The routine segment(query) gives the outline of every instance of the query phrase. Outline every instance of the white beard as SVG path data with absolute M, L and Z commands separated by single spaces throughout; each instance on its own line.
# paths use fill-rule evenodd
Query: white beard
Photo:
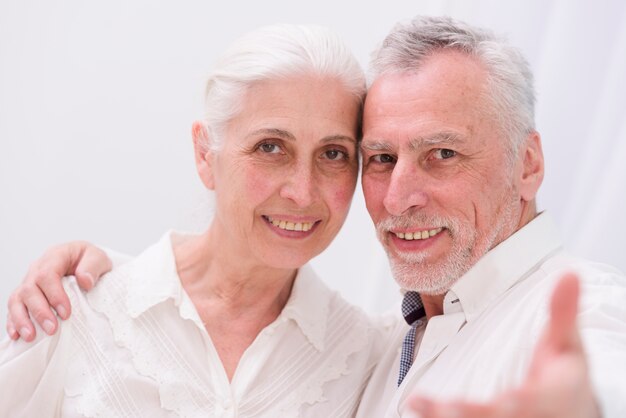
M 392 217 L 385 219 L 377 224 L 377 234 L 387 253 L 394 278 L 403 289 L 412 290 L 427 295 L 437 295 L 444 294 L 482 257 L 502 240 L 503 231 L 509 231 L 507 236 L 513 232 L 519 220 L 519 202 L 515 193 L 510 198 L 500 209 L 494 220 L 495 224 L 487 233 L 479 234 L 473 225 L 462 224 L 458 219 L 438 216 L 428 216 L 418 211 L 402 217 Z M 427 261 L 430 257 L 428 250 L 414 253 L 410 252 L 398 252 L 391 249 L 388 242 L 390 229 L 406 229 L 417 225 L 427 225 L 434 228 L 441 227 L 445 228 L 441 233 L 448 233 L 452 241 L 452 247 L 445 256 L 431 263 Z

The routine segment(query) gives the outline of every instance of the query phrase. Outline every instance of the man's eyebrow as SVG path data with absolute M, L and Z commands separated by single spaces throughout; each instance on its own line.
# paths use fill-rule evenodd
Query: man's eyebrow
M 458 133 L 454 132 L 441 132 L 431 135 L 417 137 L 409 141 L 409 150 L 415 150 L 424 147 L 455 145 L 465 142 L 464 137 Z M 361 147 L 363 150 L 374 151 L 381 151 L 390 152 L 394 150 L 394 148 L 389 142 L 382 140 L 368 140 L 364 139 L 361 143 Z
M 412 139 L 409 143 L 409 147 L 413 150 L 417 149 L 421 147 L 441 146 L 450 145 L 457 145 L 466 141 L 459 133 L 453 132 L 440 132 L 435 134 L 426 136 L 419 137 Z
M 276 137 L 287 140 L 294 141 L 296 140 L 295 136 L 290 132 L 282 129 L 274 128 L 263 128 L 256 130 L 247 135 L 248 137 L 260 135 L 264 135 Z
M 377 140 L 362 140 L 360 146 L 362 150 L 375 151 L 383 151 L 390 152 L 394 149 L 391 144 L 385 141 Z

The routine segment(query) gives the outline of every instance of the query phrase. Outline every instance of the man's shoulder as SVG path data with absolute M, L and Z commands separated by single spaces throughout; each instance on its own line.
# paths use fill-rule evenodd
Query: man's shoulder
M 581 283 L 582 291 L 581 298 L 585 300 L 585 294 L 589 292 L 626 292 L 626 275 L 616 267 L 604 263 L 598 262 L 575 256 L 563 251 L 548 260 L 541 265 L 541 269 L 546 276 L 546 284 L 553 285 L 563 274 L 571 272 L 578 276 Z
M 549 258 L 542 264 L 541 268 L 547 272 L 551 272 L 560 270 L 562 271 L 567 269 L 588 276 L 606 276 L 611 275 L 624 277 L 624 273 L 614 266 L 604 263 L 591 260 L 581 257 L 573 255 L 568 252 L 563 250 Z

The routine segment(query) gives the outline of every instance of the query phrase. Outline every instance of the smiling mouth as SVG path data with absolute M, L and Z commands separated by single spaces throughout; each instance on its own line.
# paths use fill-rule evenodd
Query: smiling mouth
M 312 229 L 319 221 L 311 222 L 296 222 L 278 219 L 263 215 L 263 218 L 274 226 L 280 229 L 290 231 L 306 232 Z
M 389 231 L 393 234 L 398 238 L 406 241 L 421 240 L 427 239 L 432 237 L 442 232 L 444 228 L 440 227 L 435 229 L 419 231 L 411 232 L 395 232 Z

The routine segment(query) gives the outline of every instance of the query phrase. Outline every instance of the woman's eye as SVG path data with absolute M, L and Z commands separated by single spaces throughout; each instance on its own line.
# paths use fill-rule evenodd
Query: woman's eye
M 458 154 L 454 151 L 449 149 L 439 149 L 435 150 L 434 155 L 435 159 L 448 159 L 453 157 L 457 155 Z
M 277 144 L 269 143 L 263 143 L 258 147 L 263 153 L 275 154 L 280 152 L 280 148 Z
M 392 155 L 388 154 L 378 154 L 371 157 L 372 161 L 379 163 L 385 164 L 394 163 L 395 159 Z
M 347 159 L 347 154 L 343 151 L 335 149 L 331 149 L 324 152 L 324 157 L 327 159 L 335 161 L 338 160 Z

